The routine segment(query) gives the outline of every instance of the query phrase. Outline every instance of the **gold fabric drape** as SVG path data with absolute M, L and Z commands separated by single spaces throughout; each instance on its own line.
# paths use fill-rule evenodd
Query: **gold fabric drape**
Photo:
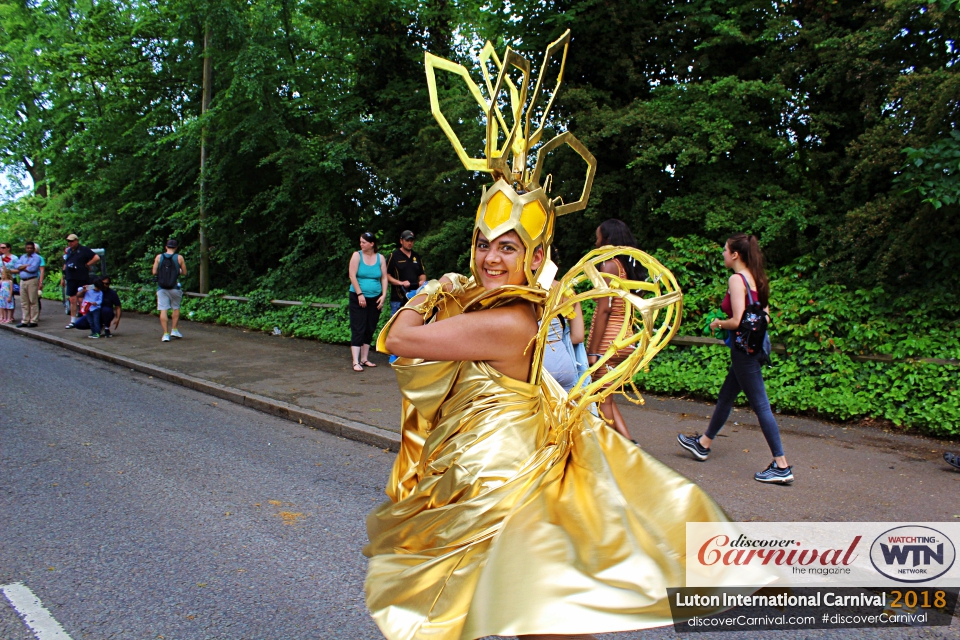
M 508 378 L 482 362 L 428 362 L 400 359 L 394 366 L 403 395 L 403 442 L 387 488 L 388 500 L 368 516 L 369 543 L 364 551 L 370 558 L 366 583 L 367 605 L 388 640 L 440 640 L 537 633 L 601 633 L 671 624 L 666 588 L 685 585 L 685 522 L 726 520 L 721 510 L 702 490 L 626 440 L 589 413 L 580 411 L 577 424 L 566 424 L 571 408 L 562 389 L 546 374 L 540 386 Z

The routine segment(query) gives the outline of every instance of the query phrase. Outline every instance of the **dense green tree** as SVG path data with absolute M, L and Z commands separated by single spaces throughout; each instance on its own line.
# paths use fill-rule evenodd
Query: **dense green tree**
M 645 248 L 665 247 L 667 238 L 697 234 L 719 240 L 736 229 L 758 233 L 774 266 L 802 259 L 823 266 L 810 275 L 847 285 L 896 287 L 905 281 L 960 285 L 960 205 L 948 198 L 932 202 L 924 190 L 951 178 L 927 174 L 937 162 L 915 163 L 950 148 L 960 118 L 956 4 L 901 0 L 796 0 L 788 2 L 693 0 L 689 2 L 541 0 L 494 5 L 463 0 L 298 0 L 134 2 L 123 0 L 1 0 L 0 10 L 0 163 L 35 184 L 35 192 L 0 211 L 0 228 L 15 243 L 29 234 L 51 249 L 69 230 L 110 251 L 111 262 L 127 279 L 143 278 L 151 256 L 168 234 L 180 237 L 192 265 L 197 263 L 200 133 L 206 129 L 209 153 L 205 182 L 213 286 L 240 292 L 265 287 L 288 296 L 341 292 L 346 260 L 360 231 L 372 230 L 389 245 L 405 227 L 417 231 L 431 274 L 465 267 L 468 236 L 484 176 L 465 173 L 429 112 L 421 61 L 426 50 L 472 65 L 484 39 L 516 47 L 538 67 L 544 47 L 569 27 L 574 32 L 564 84 L 549 125 L 556 130 L 568 125 L 598 157 L 599 171 L 588 211 L 560 219 L 557 243 L 566 265 L 592 244 L 593 227 L 607 217 L 627 220 Z M 456 79 L 445 78 L 440 89 L 444 106 L 478 150 L 483 122 Z M 582 180 L 583 166 L 575 154 L 559 152 L 548 163 L 560 194 L 569 199 Z M 208 114 L 201 115 L 203 36 L 210 27 L 214 96 Z

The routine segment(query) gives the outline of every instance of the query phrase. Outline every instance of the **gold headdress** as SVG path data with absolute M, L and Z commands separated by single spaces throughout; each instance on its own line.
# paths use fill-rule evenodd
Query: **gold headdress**
M 498 178 L 492 186 L 484 188 L 477 214 L 471 249 L 471 270 L 478 282 L 474 256 L 477 233 L 481 232 L 490 241 L 509 231 L 515 231 L 525 246 L 524 268 L 529 286 L 534 286 L 542 274 L 552 279 L 556 270 L 550 260 L 550 246 L 553 239 L 556 217 L 585 209 L 596 170 L 596 159 L 572 133 L 564 132 L 538 147 L 532 169 L 528 163 L 528 157 L 541 140 L 548 115 L 562 80 L 570 37 L 569 30 L 547 48 L 539 75 L 528 106 L 527 102 L 531 73 L 530 62 L 508 47 L 502 62 L 488 41 L 480 53 L 481 68 L 489 98 L 485 99 L 480 89 L 463 66 L 427 53 L 425 61 L 431 110 L 467 170 L 492 173 Z M 436 82 L 436 70 L 448 71 L 461 77 L 486 116 L 486 137 L 485 158 L 471 158 L 440 108 Z M 564 203 L 560 197 L 550 198 L 552 176 L 542 176 L 545 158 L 554 150 L 565 143 L 582 157 L 588 166 L 581 197 L 576 202 Z M 544 83 L 548 69 L 554 58 L 559 58 L 560 69 L 552 93 L 544 106 L 539 106 L 547 91 Z M 530 268 L 536 248 L 543 248 L 544 258 L 536 272 Z M 496 82 L 492 82 L 488 66 L 491 59 L 498 70 Z M 516 83 L 508 76 L 511 69 L 518 70 L 522 78 Z M 500 104 L 504 92 L 509 94 L 509 106 Z M 504 116 L 505 109 L 512 118 L 512 126 L 507 126 Z M 534 110 L 542 109 L 538 121 L 532 123 Z M 549 281 L 541 284 L 545 289 L 550 287 Z M 506 137 L 501 145 L 501 130 Z M 507 161 L 512 153 L 512 165 Z

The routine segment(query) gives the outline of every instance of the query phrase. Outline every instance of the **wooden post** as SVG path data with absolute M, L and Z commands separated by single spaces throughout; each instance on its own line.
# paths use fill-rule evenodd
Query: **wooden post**
M 199 287 L 200 293 L 208 293 L 210 288 L 209 275 L 209 250 L 206 223 L 207 219 L 205 198 L 206 194 L 205 184 L 206 180 L 205 169 L 208 155 L 207 142 L 207 127 L 205 123 L 201 132 L 200 185 L 199 223 L 200 258 L 199 277 Z M 205 115 L 208 111 L 212 96 L 212 56 L 211 33 L 209 22 L 205 26 L 203 50 L 203 59 L 201 115 Z

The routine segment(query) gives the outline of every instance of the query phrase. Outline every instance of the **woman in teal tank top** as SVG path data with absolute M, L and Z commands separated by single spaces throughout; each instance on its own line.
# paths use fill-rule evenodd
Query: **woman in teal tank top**
M 348 273 L 351 284 L 349 288 L 349 303 L 351 334 L 351 347 L 354 371 L 362 372 L 364 367 L 376 367 L 369 359 L 369 350 L 379 319 L 387 291 L 387 275 L 385 261 L 378 252 L 375 237 L 369 231 L 360 235 L 360 249 L 351 256 Z

